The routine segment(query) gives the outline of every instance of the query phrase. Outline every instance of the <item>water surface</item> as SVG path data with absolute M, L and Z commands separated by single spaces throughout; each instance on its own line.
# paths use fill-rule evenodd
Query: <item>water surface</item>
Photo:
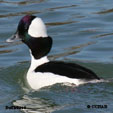
M 0 107 L 1 113 L 21 113 L 22 111 L 18 110 L 6 110 L 5 107 L 6 106 L 18 105 L 27 107 L 31 109 L 24 110 L 24 112 L 31 113 L 29 112 L 38 113 L 38 112 L 45 113 L 100 113 L 112 113 L 113 105 L 113 73 L 112 69 L 113 65 L 113 5 L 113 1 L 109 0 L 61 0 L 13 0 L 0 0 Z M 53 39 L 54 43 L 50 53 L 49 54 L 49 58 L 53 60 L 60 60 L 77 63 L 89 68 L 93 70 L 99 76 L 105 79 L 105 81 L 100 83 L 88 84 L 82 85 L 78 87 L 64 86 L 62 84 L 58 84 L 48 87 L 42 89 L 38 91 L 32 91 L 27 85 L 25 77 L 30 64 L 30 58 L 28 49 L 25 45 L 20 42 L 12 43 L 6 43 L 6 39 L 12 35 L 16 30 L 17 25 L 22 16 L 27 14 L 33 14 L 42 18 L 47 25 L 48 33 Z M 98 109 L 94 108 L 88 109 L 86 105 L 106 105 L 109 107 L 106 109 Z

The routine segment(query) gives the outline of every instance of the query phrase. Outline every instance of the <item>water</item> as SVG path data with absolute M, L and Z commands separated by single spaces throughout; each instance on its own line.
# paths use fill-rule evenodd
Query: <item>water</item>
M 113 0 L 31 0 L 0 0 L 0 113 L 22 113 L 20 112 L 30 113 L 67 113 L 112 113 L 113 105 L 113 73 L 112 69 L 113 65 L 113 37 L 112 39 L 113 31 Z M 104 82 L 89 84 L 82 85 L 78 87 L 66 86 L 61 85 L 63 84 L 58 84 L 48 87 L 42 89 L 38 91 L 32 91 L 27 85 L 25 77 L 30 64 L 30 58 L 29 54 L 28 49 L 25 45 L 20 42 L 13 43 L 9 44 L 4 41 L 13 34 L 16 30 L 17 24 L 21 17 L 27 14 L 33 14 L 42 18 L 46 24 L 48 29 L 48 33 L 53 39 L 54 43 L 51 51 L 49 54 L 50 59 L 55 60 L 61 60 L 65 61 L 78 63 L 93 70 L 95 72 L 101 77 L 105 79 Z M 30 109 L 24 109 L 24 111 L 18 110 L 8 110 L 4 108 L 7 106 L 13 106 L 11 105 L 20 106 L 25 106 Z M 107 105 L 107 108 L 87 108 L 88 105 Z

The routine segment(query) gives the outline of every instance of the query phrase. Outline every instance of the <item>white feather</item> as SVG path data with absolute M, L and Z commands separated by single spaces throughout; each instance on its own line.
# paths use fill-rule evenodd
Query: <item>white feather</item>
M 27 80 L 31 88 L 36 90 L 46 86 L 48 86 L 58 83 L 72 83 L 76 85 L 82 84 L 85 82 L 78 80 L 80 79 L 75 79 L 69 78 L 65 76 L 62 76 L 58 75 L 48 72 L 43 73 L 39 72 L 35 73 L 36 72 L 32 72 L 27 75 Z
M 29 35 L 35 38 L 42 37 L 47 37 L 48 35 L 47 34 L 47 30 L 45 25 L 41 18 L 37 18 L 39 17 L 35 18 L 34 21 L 33 19 L 29 27 L 28 32 Z
M 49 62 L 48 58 L 46 56 L 39 59 L 35 59 L 32 55 L 32 53 L 31 56 L 31 65 L 28 71 L 27 75 L 27 79 L 28 83 L 32 89 L 39 89 L 46 86 L 52 85 L 58 83 L 67 83 L 67 82 L 76 84 L 77 85 L 84 83 L 78 79 L 76 79 L 68 78 L 68 77 L 55 74 L 54 74 L 50 72 L 45 72 L 43 73 L 39 72 L 35 73 L 34 71 L 36 68 L 37 67 L 45 63 Z M 29 52 L 31 53 L 31 51 Z
M 31 63 L 30 67 L 28 71 L 28 73 L 34 71 L 35 68 L 45 63 L 49 62 L 48 58 L 46 57 L 48 56 L 45 56 L 39 59 L 35 59 L 32 55 L 30 50 L 31 59 Z
M 68 83 L 75 84 L 77 86 L 81 84 L 90 83 L 100 82 L 99 80 L 85 81 L 80 79 L 68 78 L 68 77 L 55 74 L 54 74 L 50 72 L 42 72 L 44 73 L 40 72 L 36 72 L 33 70 L 37 69 L 35 68 L 45 63 L 49 62 L 48 58 L 46 56 L 39 59 L 35 59 L 32 55 L 31 53 L 31 65 L 28 71 L 27 76 L 27 81 L 31 88 L 37 90 L 43 87 L 52 85 L 58 83 Z

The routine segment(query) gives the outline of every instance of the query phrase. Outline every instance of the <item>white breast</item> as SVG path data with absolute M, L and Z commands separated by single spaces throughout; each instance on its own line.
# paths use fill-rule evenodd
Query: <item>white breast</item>
M 29 84 L 31 88 L 36 90 L 46 86 L 48 86 L 58 83 L 71 83 L 76 85 L 77 86 L 81 84 L 84 84 L 86 82 L 79 80 L 81 79 L 75 79 L 69 78 L 65 76 L 58 75 L 48 72 L 43 73 L 39 72 L 35 73 L 36 72 L 30 72 L 32 73 L 28 73 L 27 78 L 28 84 Z

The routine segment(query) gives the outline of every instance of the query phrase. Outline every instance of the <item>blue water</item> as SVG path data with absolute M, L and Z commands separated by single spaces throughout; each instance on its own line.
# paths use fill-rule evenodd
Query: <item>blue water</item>
M 23 112 L 28 113 L 82 113 L 113 113 L 113 69 L 112 71 L 113 63 L 113 0 L 31 0 L 0 0 L 0 113 L 19 113 Z M 29 88 L 26 82 L 26 74 L 30 64 L 30 58 L 28 48 L 22 42 L 10 43 L 6 43 L 6 39 L 10 37 L 16 30 L 17 25 L 22 16 L 27 14 L 32 14 L 41 17 L 47 25 L 48 33 L 53 39 L 54 43 L 50 53 L 49 54 L 49 58 L 52 60 L 61 60 L 80 64 L 93 70 L 98 76 L 103 78 L 105 80 L 103 82 L 90 84 L 92 83 L 82 85 L 78 87 L 66 86 L 58 84 L 35 91 Z M 17 110 L 7 110 L 6 106 L 14 106 L 25 106 L 31 109 Z M 107 108 L 87 108 L 88 105 L 107 105 Z

